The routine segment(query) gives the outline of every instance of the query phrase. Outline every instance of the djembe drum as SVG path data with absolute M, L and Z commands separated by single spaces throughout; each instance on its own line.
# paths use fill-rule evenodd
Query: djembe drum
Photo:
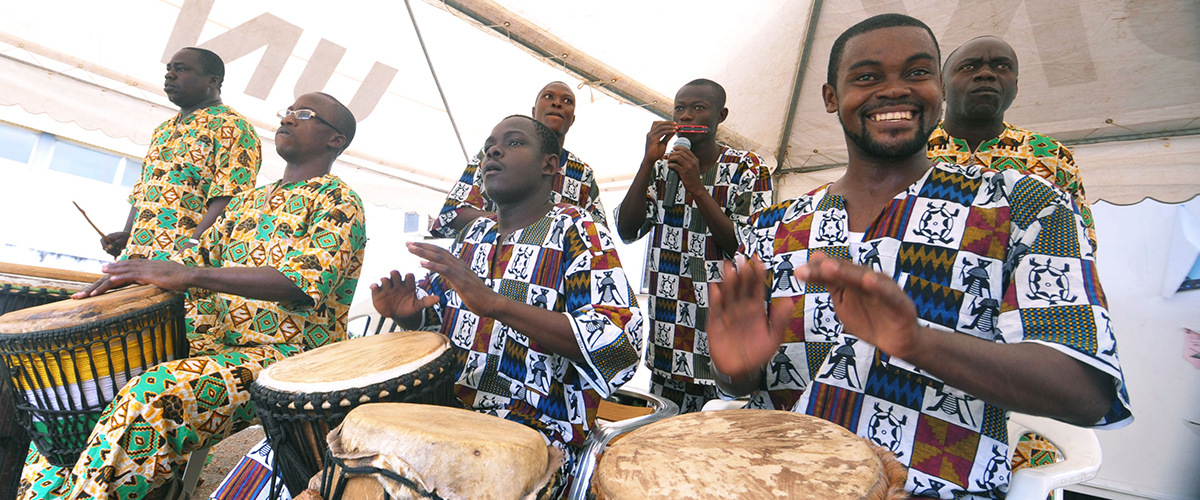
M 541 434 L 529 427 L 497 417 L 462 409 L 400 403 L 366 404 L 349 413 L 342 425 L 329 434 L 329 452 L 322 475 L 313 481 L 325 500 L 405 500 L 434 499 L 523 500 L 546 499 L 551 495 L 563 460 L 562 452 L 546 443 Z
M 79 301 L 62 301 L 24 309 L 0 316 L 0 356 L 9 370 L 20 421 L 42 454 L 54 466 L 72 466 L 76 461 L 101 413 L 128 381 L 161 362 L 186 357 L 188 352 L 184 321 L 184 295 L 150 286 L 139 286 Z
M 419 331 L 389 333 L 348 340 L 309 351 L 278 362 L 261 372 L 250 390 L 256 413 L 261 420 L 274 456 L 273 470 L 281 476 L 289 491 L 297 493 L 304 489 L 311 477 L 321 470 L 323 458 L 327 448 L 325 438 L 331 429 L 339 425 L 350 411 L 361 404 L 375 402 L 408 402 L 438 405 L 457 405 L 450 378 L 454 357 L 447 338 L 437 333 Z
M 598 500 L 667 499 L 677 500 L 762 499 L 836 500 L 843 499 L 899 500 L 907 498 L 904 488 L 907 471 L 888 451 L 873 445 L 842 427 L 819 418 L 791 412 L 759 410 L 727 410 L 686 414 L 660 421 L 631 432 L 604 451 L 593 477 L 592 488 Z

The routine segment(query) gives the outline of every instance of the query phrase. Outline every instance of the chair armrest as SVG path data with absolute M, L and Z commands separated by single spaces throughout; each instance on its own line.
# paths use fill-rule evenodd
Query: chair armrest
M 716 411 L 738 409 L 742 408 L 750 402 L 746 399 L 739 399 L 728 401 L 717 399 L 707 401 L 700 411 Z
M 598 458 L 611 440 L 617 436 L 658 421 L 678 415 L 679 407 L 673 402 L 655 395 L 626 389 L 618 389 L 615 394 L 645 399 L 654 410 L 651 414 L 616 422 L 601 424 L 588 435 L 581 452 L 574 479 L 566 498 L 572 500 L 585 500 L 594 471 L 598 463 Z
M 1078 427 L 1047 418 L 1015 413 L 1010 413 L 1010 422 L 1043 436 L 1057 447 L 1066 459 L 1053 464 L 1019 470 L 1012 474 L 1007 498 L 1011 500 L 1040 500 L 1056 489 L 1090 480 L 1096 476 L 1102 461 L 1102 452 L 1094 431 Z M 1020 433 L 1010 433 L 1010 446 L 1015 448 Z

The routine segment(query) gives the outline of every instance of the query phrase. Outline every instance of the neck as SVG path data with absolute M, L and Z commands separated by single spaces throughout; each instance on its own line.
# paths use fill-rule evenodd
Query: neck
M 932 165 L 924 149 L 909 157 L 900 159 L 881 159 L 868 156 L 851 144 L 849 153 L 850 158 L 845 175 L 831 186 L 831 192 L 844 196 L 847 200 L 848 209 L 857 201 L 857 206 L 873 206 L 881 200 L 889 200 L 919 179 Z
M 219 95 L 213 97 L 202 101 L 191 107 L 180 107 L 180 117 L 186 117 L 200 109 L 205 109 L 212 106 L 221 104 L 221 99 Z
M 565 147 L 566 133 L 559 133 L 555 132 L 559 140 L 560 148 L 561 149 L 565 149 Z
M 714 136 L 693 145 L 691 149 L 698 161 L 700 173 L 705 173 L 714 166 L 720 155 L 722 148 L 716 141 Z
M 303 181 L 328 174 L 331 170 L 333 160 L 320 157 L 298 161 L 289 161 L 286 165 L 284 173 L 279 182 L 279 186 L 295 182 Z
M 997 137 L 1004 131 L 1005 127 L 1002 115 L 996 117 L 978 118 L 973 118 L 954 115 L 948 113 L 943 123 L 943 127 L 950 136 L 966 141 L 970 149 L 974 151 L 980 143 Z
M 516 201 L 503 203 L 497 202 L 497 215 L 498 229 L 501 235 L 508 234 L 532 224 L 549 212 L 553 205 L 550 201 L 549 189 L 538 190 L 543 196 L 528 196 Z

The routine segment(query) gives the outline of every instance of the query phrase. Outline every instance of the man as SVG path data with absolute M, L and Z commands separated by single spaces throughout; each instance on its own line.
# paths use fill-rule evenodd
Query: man
M 149 150 L 145 158 L 142 174 L 127 201 L 132 205 L 124 230 L 107 235 L 100 241 L 104 250 L 115 257 L 166 260 L 179 249 L 193 244 L 217 218 L 233 196 L 254 188 L 261 161 L 261 144 L 253 126 L 237 112 L 222 104 L 220 93 L 225 71 L 222 59 L 210 50 L 191 47 L 178 51 L 167 65 L 164 89 L 170 101 L 181 108 L 179 114 L 163 123 L 155 130 Z
M 170 290 L 189 290 L 187 324 L 192 357 L 161 364 L 129 382 L 103 414 L 78 462 L 70 469 L 53 467 L 39 457 L 25 468 L 25 481 L 31 486 L 25 499 L 141 498 L 185 464 L 189 454 L 252 424 L 256 418 L 247 390 L 261 369 L 290 355 L 345 338 L 346 318 L 362 263 L 366 238 L 361 199 L 339 178 L 329 172 L 334 161 L 354 137 L 355 121 L 349 110 L 329 95 L 315 93 L 302 96 L 283 115 L 275 138 L 277 152 L 287 163 L 282 180 L 236 196 L 198 244 L 169 261 L 130 259 L 105 266 L 106 277 L 74 297 L 83 299 L 129 283 L 152 284 Z
M 1016 96 L 1019 66 L 1015 51 L 1004 40 L 991 36 L 982 36 L 970 40 L 949 55 L 943 67 L 946 91 L 946 118 L 929 138 L 928 155 L 932 160 L 963 165 L 977 164 L 999 170 L 1012 169 L 1044 178 L 1070 195 L 1075 202 L 1093 248 L 1096 244 L 1093 220 L 1078 168 L 1069 149 L 1054 139 L 1004 122 L 1004 115 Z
M 475 219 L 496 212 L 497 208 L 489 193 L 485 192 L 480 164 L 486 159 L 486 151 L 481 150 L 467 166 L 459 180 L 451 190 L 439 215 L 430 228 L 430 232 L 437 237 L 452 238 Z M 606 226 L 606 215 L 599 198 L 600 191 L 591 168 L 573 153 L 563 148 L 559 153 L 559 169 L 554 178 L 550 195 L 552 203 L 568 203 L 582 208 L 588 212 L 596 222 Z M 557 81 L 548 84 L 541 90 L 533 107 L 531 116 L 554 131 L 560 145 L 565 144 L 566 134 L 575 121 L 575 95 L 568 85 Z
M 483 182 L 498 212 L 475 219 L 456 239 L 450 251 L 425 243 L 409 243 L 409 249 L 431 273 L 417 286 L 412 273 L 403 278 L 396 270 L 372 287 L 374 305 L 381 314 L 410 329 L 434 326 L 453 341 L 462 369 L 456 376 L 455 394 L 469 408 L 523 424 L 541 432 L 549 443 L 573 457 L 580 449 L 588 432 L 596 428 L 595 415 L 599 402 L 631 378 L 637 365 L 641 319 L 608 231 L 577 206 L 551 203 L 549 193 L 560 166 L 558 138 L 548 126 L 526 116 L 511 116 L 498 123 L 484 145 L 487 157 L 481 166 Z
M 909 469 L 906 488 L 913 496 L 940 498 L 1001 498 L 1008 487 L 1007 410 L 1046 416 L 1078 425 L 1113 428 L 1127 424 L 1132 418 L 1094 261 L 1079 230 L 1078 216 L 1047 181 L 1011 170 L 1001 171 L 929 161 L 924 146 L 940 115 L 942 93 L 936 40 L 925 24 L 906 16 L 886 13 L 853 26 L 835 41 L 823 93 L 827 111 L 838 114 L 847 139 L 849 158 L 846 174 L 838 181 L 755 214 L 743 235 L 744 250 L 767 265 L 767 272 L 755 261 L 727 264 L 725 280 L 714 293 L 709 335 L 718 382 L 732 395 L 752 393 L 751 407 L 792 410 L 831 420 L 891 451 Z M 769 317 L 764 292 L 772 282 Z
M 650 307 L 650 344 L 646 354 L 646 365 L 652 369 L 651 391 L 677 403 L 683 413 L 697 411 L 717 394 L 709 369 L 707 329 L 709 284 L 722 281 L 720 260 L 731 257 L 737 248 L 736 227 L 745 223 L 751 213 L 771 203 L 771 179 L 759 156 L 752 152 L 733 149 L 716 141 L 718 125 L 728 117 L 723 87 L 709 80 L 697 79 L 683 86 L 675 96 L 673 121 L 656 121 L 651 125 L 642 164 L 616 214 L 618 234 L 628 244 L 650 233 L 646 262 L 649 272 Z M 677 188 L 675 200 L 664 200 L 670 172 L 677 172 L 681 187 Z M 691 141 L 691 149 L 677 146 L 666 156 L 667 142 L 676 134 Z M 706 133 L 677 132 L 680 125 L 706 125 Z

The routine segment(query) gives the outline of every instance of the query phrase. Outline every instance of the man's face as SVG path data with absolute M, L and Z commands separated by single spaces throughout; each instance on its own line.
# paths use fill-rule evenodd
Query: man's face
M 928 138 L 940 120 L 943 92 L 939 74 L 937 48 L 928 33 L 918 27 L 892 27 L 879 29 L 851 38 L 846 45 L 837 75 L 837 88 L 823 87 L 827 111 L 838 115 L 850 146 L 859 150 L 867 156 L 885 160 L 907 158 L 925 150 Z
M 199 56 L 196 51 L 184 49 L 177 52 L 167 65 L 167 71 L 164 77 L 164 91 L 172 103 L 183 108 L 189 108 L 201 103 L 215 95 L 217 78 L 215 75 L 206 75 L 199 61 Z
M 1016 54 L 1008 44 L 998 38 L 984 37 L 970 41 L 952 54 L 945 67 L 947 113 L 953 115 L 974 120 L 1001 119 L 1013 101 L 1017 92 L 1018 64 Z
M 536 101 L 532 111 L 532 117 L 544 124 L 561 136 L 565 136 L 575 120 L 575 97 L 570 87 L 560 82 L 553 82 L 542 89 Z
M 293 114 L 281 119 L 280 125 L 276 132 L 275 141 L 277 153 L 286 160 L 293 161 L 309 158 L 322 154 L 330 148 L 337 148 L 343 145 L 337 141 L 344 141 L 344 137 L 329 125 L 314 117 L 306 120 L 297 119 Z M 289 109 L 293 111 L 307 109 L 328 120 L 334 116 L 334 105 L 328 98 L 316 93 L 301 95 Z
M 694 142 L 698 139 L 716 136 L 718 124 L 724 121 L 727 116 L 728 112 L 719 101 L 715 89 L 705 85 L 686 85 L 677 92 L 675 99 L 672 118 L 678 125 L 703 125 L 708 127 L 708 131 L 702 134 L 680 133 L 679 136 L 686 137 Z
M 540 141 L 532 122 L 522 117 L 511 117 L 500 122 L 492 131 L 485 143 L 486 157 L 481 165 L 484 189 L 490 198 L 498 203 L 514 201 L 531 196 L 548 196 L 549 192 L 539 193 L 542 188 L 542 175 L 552 175 L 557 168 L 557 163 L 549 160 L 554 157 L 542 153 Z

